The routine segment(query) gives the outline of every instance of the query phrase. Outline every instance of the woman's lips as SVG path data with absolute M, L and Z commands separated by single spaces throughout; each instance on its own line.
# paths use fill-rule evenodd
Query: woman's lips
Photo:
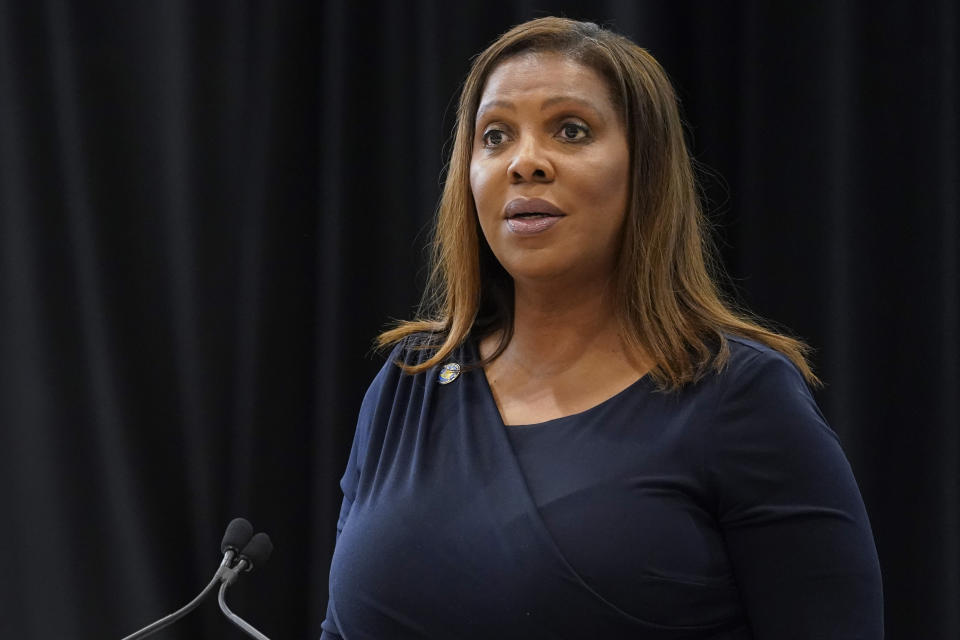
M 504 215 L 509 230 L 518 235 L 534 235 L 544 232 L 550 228 L 565 216 L 564 212 L 550 202 L 537 198 L 516 198 L 507 204 L 504 211 Z
M 543 215 L 532 217 L 518 217 L 508 218 L 506 222 L 510 231 L 518 235 L 535 235 L 543 232 L 550 228 L 560 220 L 560 216 Z

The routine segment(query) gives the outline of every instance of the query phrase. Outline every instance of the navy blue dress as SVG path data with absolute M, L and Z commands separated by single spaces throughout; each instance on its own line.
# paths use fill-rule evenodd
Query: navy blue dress
M 693 639 L 875 639 L 883 637 L 881 580 L 875 545 L 860 493 L 835 433 L 827 425 L 798 370 L 784 356 L 756 342 L 730 336 L 731 358 L 727 368 L 673 394 L 657 392 L 649 375 L 590 410 L 535 425 L 504 426 L 482 369 L 468 369 L 449 384 L 438 384 L 438 368 L 411 377 L 391 362 L 424 356 L 396 349 L 365 395 L 346 472 L 340 482 L 344 496 L 330 576 L 330 598 L 321 640 L 630 638 L 640 640 Z M 468 342 L 451 360 L 466 365 L 477 360 L 476 346 Z

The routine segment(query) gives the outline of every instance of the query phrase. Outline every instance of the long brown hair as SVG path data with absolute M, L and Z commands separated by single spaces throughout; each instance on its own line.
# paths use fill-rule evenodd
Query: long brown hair
M 469 180 L 476 114 L 487 77 L 498 64 L 521 53 L 560 53 L 599 72 L 609 83 L 615 105 L 624 116 L 631 157 L 631 194 L 617 270 L 616 301 L 624 342 L 635 353 L 645 353 L 655 364 L 650 374 L 662 390 L 675 390 L 701 378 L 711 368 L 720 371 L 729 358 L 729 346 L 724 334 L 737 335 L 763 343 L 787 356 L 813 387 L 821 384 L 806 360 L 811 348 L 799 340 L 780 334 L 720 292 L 714 277 L 724 274 L 708 234 L 709 227 L 701 210 L 691 160 L 686 145 L 675 92 L 662 68 L 648 52 L 624 37 L 591 23 L 547 16 L 521 24 L 507 31 L 476 58 L 461 92 L 451 158 L 436 221 L 429 278 L 417 319 L 401 322 L 378 336 L 378 345 L 384 347 L 417 336 L 416 342 L 431 354 L 417 364 L 401 364 L 408 373 L 418 373 L 441 362 L 469 337 L 479 338 L 499 330 L 501 338 L 497 349 L 481 365 L 499 356 L 511 338 L 513 327 L 513 282 L 493 255 L 480 230 Z

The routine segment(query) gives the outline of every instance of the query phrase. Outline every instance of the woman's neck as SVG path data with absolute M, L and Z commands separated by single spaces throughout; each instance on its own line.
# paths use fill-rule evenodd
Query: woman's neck
M 621 337 L 611 290 L 598 287 L 569 287 L 561 291 L 548 292 L 542 288 L 530 289 L 518 285 L 515 289 L 514 334 L 501 355 L 485 366 L 484 372 L 504 424 L 534 424 L 586 410 L 604 401 L 628 387 L 650 369 L 643 355 L 629 352 Z M 485 358 L 491 355 L 499 340 L 499 335 L 492 335 L 481 341 L 480 350 Z
M 501 357 L 503 363 L 524 370 L 527 375 L 538 377 L 549 377 L 596 360 L 608 361 L 612 357 L 619 360 L 631 358 L 624 352 L 611 286 L 566 288 L 562 292 L 516 284 L 515 289 L 514 326 L 511 340 Z M 486 341 L 487 356 L 498 340 Z

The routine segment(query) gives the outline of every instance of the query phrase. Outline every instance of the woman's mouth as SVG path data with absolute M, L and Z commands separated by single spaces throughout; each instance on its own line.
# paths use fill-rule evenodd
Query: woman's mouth
M 538 198 L 517 198 L 508 203 L 504 211 L 504 216 L 508 227 L 511 232 L 520 235 L 535 235 L 546 231 L 558 222 L 565 214 L 553 204 Z
M 520 235 L 533 235 L 544 232 L 559 221 L 562 217 L 543 213 L 529 213 L 527 214 L 521 214 L 507 219 L 507 225 L 511 232 Z

